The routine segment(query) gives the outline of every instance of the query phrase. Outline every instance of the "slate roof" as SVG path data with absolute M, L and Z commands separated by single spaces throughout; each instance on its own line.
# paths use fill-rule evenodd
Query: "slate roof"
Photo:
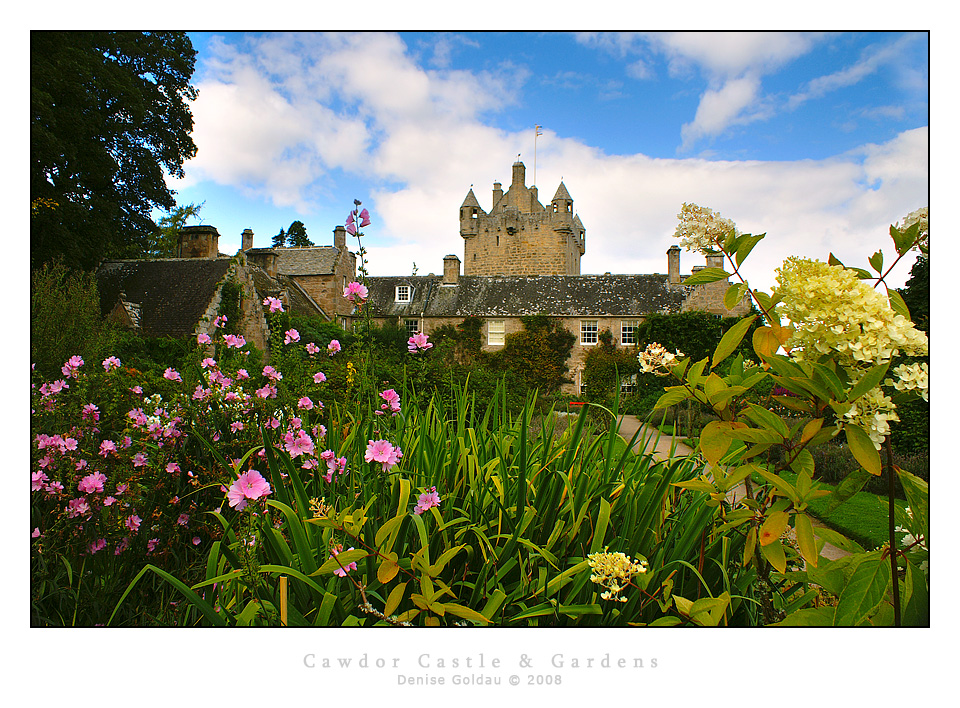
M 460 276 L 458 285 L 443 285 L 441 276 L 368 277 L 369 305 L 375 317 L 405 316 L 432 317 L 511 317 L 538 314 L 561 317 L 612 316 L 637 316 L 657 312 L 679 312 L 683 301 L 683 288 L 668 286 L 667 275 L 652 274 L 648 275 L 568 275 L 546 276 Z M 412 297 L 409 303 L 394 302 L 397 285 L 412 286 Z
M 317 246 L 319 247 L 295 248 L 280 248 L 274 249 L 277 255 L 277 272 L 284 275 L 321 275 L 333 273 L 341 249 L 334 246 Z
M 96 272 L 103 315 L 111 311 L 123 294 L 123 299 L 140 307 L 140 331 L 147 336 L 187 336 L 193 333 L 196 325 L 205 312 L 219 284 L 227 274 L 231 260 L 226 258 L 210 259 L 180 259 L 104 261 Z

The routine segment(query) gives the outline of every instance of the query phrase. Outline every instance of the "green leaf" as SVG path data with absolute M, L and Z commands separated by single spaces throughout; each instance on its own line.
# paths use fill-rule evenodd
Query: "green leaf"
M 866 551 L 857 543 L 849 539 L 833 529 L 821 526 L 817 529 L 816 534 L 823 541 L 840 549 L 852 554 L 859 553 L 863 553 Z
M 776 414 L 760 406 L 750 403 L 748 410 L 744 413 L 758 425 L 769 430 L 776 432 L 784 439 L 789 438 L 790 434 L 789 429 L 783 420 Z
M 756 318 L 756 314 L 742 319 L 734 325 L 724 334 L 716 348 L 712 361 L 712 365 L 714 368 L 738 347 L 752 324 Z
M 742 300 L 748 288 L 747 284 L 743 283 L 732 283 L 725 293 L 723 300 L 724 307 L 728 310 L 733 310 Z
M 711 267 L 706 267 L 682 280 L 684 285 L 702 285 L 727 279 L 732 275 L 721 268 Z
M 782 573 L 786 571 L 786 560 L 784 548 L 781 542 L 778 540 L 768 545 L 761 545 L 760 550 L 766 560 L 775 568 Z
M 824 513 L 830 513 L 843 503 L 853 497 L 856 493 L 860 491 L 866 483 L 871 477 L 870 473 L 862 467 L 857 467 L 845 476 L 829 496 L 824 501 L 825 504 Z
M 309 575 L 313 576 L 320 575 L 332 572 L 353 562 L 356 562 L 368 556 L 368 552 L 359 548 L 358 550 L 346 550 L 329 559 L 325 562 L 314 572 Z
M 490 624 L 491 620 L 474 610 L 456 603 L 443 603 L 443 609 L 447 612 L 458 617 L 482 624 Z
M 814 567 L 818 566 L 818 556 L 816 540 L 810 518 L 804 514 L 798 513 L 795 517 L 795 527 L 797 542 L 801 553 L 806 563 Z
M 736 259 L 738 267 L 744 262 L 757 243 L 764 238 L 766 234 L 752 235 L 744 234 L 738 244 L 736 255 Z
M 879 455 L 872 441 L 863 429 L 853 424 L 846 424 L 844 428 L 849 449 L 861 466 L 874 476 L 879 476 L 881 472 L 881 463 Z
M 823 627 L 833 626 L 835 610 L 833 607 L 819 607 L 817 608 L 807 608 L 801 609 L 790 614 L 781 621 L 771 626 L 790 626 Z
M 689 398 L 690 394 L 689 390 L 683 386 L 678 386 L 674 387 L 669 387 L 665 389 L 665 393 L 659 398 L 655 406 L 655 410 L 669 407 Z
M 878 250 L 867 260 L 877 273 L 882 273 L 883 262 L 883 258 L 882 251 Z
M 867 371 L 850 391 L 846 399 L 847 402 L 852 402 L 859 398 L 874 388 L 878 386 L 883 379 L 889 367 L 889 361 L 887 363 L 876 365 Z
M 883 600 L 890 583 L 890 571 L 889 562 L 881 558 L 878 552 L 860 561 L 856 566 L 846 586 L 838 599 L 834 622 L 835 626 L 857 626 L 864 622 L 873 610 L 877 608 Z
M 888 291 L 888 297 L 890 306 L 893 311 L 909 320 L 912 319 L 907 305 L 903 298 L 897 290 L 892 289 Z

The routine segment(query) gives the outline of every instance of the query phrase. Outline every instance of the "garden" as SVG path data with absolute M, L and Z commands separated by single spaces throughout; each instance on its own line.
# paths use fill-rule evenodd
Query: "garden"
M 686 284 L 734 278 L 725 302 L 751 297 L 755 313 L 724 324 L 708 339 L 669 341 L 670 324 L 652 318 L 634 350 L 598 347 L 580 407 L 557 392 L 570 342 L 550 318 L 532 317 L 497 356 L 480 351 L 477 321 L 426 336 L 373 326 L 367 309 L 362 245 L 360 277 L 343 291 L 364 316 L 355 332 L 290 315 L 278 299 L 262 301 L 270 327 L 269 352 L 258 352 L 237 330 L 236 302 L 226 297 L 212 335 L 148 342 L 100 321 L 94 280 L 54 265 L 35 272 L 32 291 L 30 620 L 32 626 L 187 627 L 205 626 L 425 627 L 929 626 L 927 335 L 913 324 L 906 298 L 883 282 L 892 265 L 912 253 L 928 254 L 925 211 L 890 229 L 894 255 L 886 265 L 879 249 L 865 269 L 792 257 L 782 265 L 772 293 L 751 290 L 740 269 L 763 235 L 744 234 L 711 210 L 684 204 L 677 235 L 690 250 L 722 252 L 730 269 L 704 268 Z M 616 422 L 623 412 L 644 417 L 649 427 L 681 428 L 696 453 L 662 459 L 634 452 L 637 435 L 624 439 Z M 814 532 L 813 519 L 829 520 L 868 494 L 867 507 Z M 847 552 L 835 561 L 820 555 L 825 541 Z M 351 234 L 370 220 L 354 209 Z M 620 381 L 636 374 L 634 390 L 621 393 Z

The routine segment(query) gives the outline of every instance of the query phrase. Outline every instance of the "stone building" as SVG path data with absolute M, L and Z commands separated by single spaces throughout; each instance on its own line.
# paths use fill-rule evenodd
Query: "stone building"
M 536 186 L 526 187 L 523 162 L 512 165 L 512 182 L 507 191 L 494 182 L 490 212 L 483 210 L 471 187 L 459 210 L 460 235 L 464 243 L 464 260 L 453 254 L 444 257 L 442 275 L 368 277 L 369 308 L 378 324 L 394 323 L 412 333 L 429 333 L 446 324 L 458 325 L 466 316 L 483 319 L 482 346 L 491 351 L 503 346 L 507 336 L 522 329 L 521 317 L 537 314 L 558 318 L 577 339 L 568 364 L 573 381 L 564 392 L 579 392 L 586 351 L 600 342 L 600 334 L 608 329 L 619 347 L 636 345 L 636 328 L 648 314 L 699 310 L 719 316 L 739 316 L 750 311 L 747 299 L 728 311 L 722 303 L 729 281 L 687 286 L 680 272 L 680 247 L 672 246 L 667 252 L 667 274 L 581 275 L 580 258 L 585 252 L 585 227 L 573 208 L 573 200 L 562 180 L 548 206 L 540 203 Z M 268 355 L 264 297 L 280 298 L 289 312 L 320 316 L 349 329 L 360 314 L 342 294 L 346 284 L 356 278 L 357 256 L 348 250 L 344 226 L 334 228 L 332 245 L 303 248 L 255 248 L 253 231 L 244 229 L 241 249 L 233 258 L 219 253 L 217 230 L 211 226 L 191 226 L 181 230 L 176 259 L 103 262 L 98 272 L 103 312 L 146 334 L 181 336 L 211 331 L 224 283 L 233 281 L 243 288 L 241 332 Z M 722 267 L 722 256 L 708 256 L 706 267 Z
M 585 252 L 585 228 L 573 209 L 573 200 L 562 181 L 548 207 L 539 203 L 536 187 L 526 187 L 524 163 L 513 164 L 513 180 L 507 192 L 494 182 L 491 211 L 483 211 L 471 187 L 459 211 L 460 233 L 464 241 L 464 261 L 451 254 L 444 258 L 442 275 L 375 277 L 368 278 L 369 306 L 377 323 L 396 323 L 411 334 L 422 332 L 428 334 L 446 324 L 458 325 L 466 317 L 482 318 L 482 347 L 490 352 L 504 345 L 507 336 L 522 329 L 521 316 L 540 314 L 556 318 L 577 338 L 568 361 L 572 382 L 563 388 L 567 394 L 581 391 L 585 354 L 599 342 L 600 333 L 609 329 L 617 346 L 636 345 L 636 329 L 648 314 L 699 310 L 719 316 L 738 316 L 749 312 L 749 302 L 744 300 L 732 310 L 725 309 L 722 299 L 730 283 L 726 281 L 687 287 L 680 272 L 680 247 L 672 246 L 667 252 L 667 273 L 635 275 L 580 275 L 580 258 Z M 708 256 L 706 267 L 722 267 L 722 256 Z

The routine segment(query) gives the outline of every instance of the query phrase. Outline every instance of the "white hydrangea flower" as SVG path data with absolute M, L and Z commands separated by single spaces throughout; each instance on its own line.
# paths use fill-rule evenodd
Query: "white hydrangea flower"
M 881 449 L 883 441 L 890 433 L 889 421 L 899 421 L 895 405 L 889 397 L 885 395 L 879 387 L 875 387 L 856 400 L 848 411 L 843 415 L 843 422 L 854 424 L 866 431 L 877 450 Z
M 638 359 L 642 373 L 653 373 L 658 376 L 665 376 L 669 373 L 668 368 L 674 364 L 678 356 L 684 356 L 678 349 L 675 355 L 670 353 L 658 343 L 655 342 L 648 345 L 644 351 L 638 354 Z
M 626 602 L 628 598 L 620 597 L 619 593 L 626 588 L 630 581 L 632 575 L 646 573 L 648 568 L 647 560 L 641 558 L 635 561 L 620 551 L 612 553 L 605 551 L 601 553 L 594 553 L 587 556 L 589 566 L 592 572 L 589 580 L 608 589 L 601 593 L 601 599 L 612 601 Z
M 893 379 L 888 378 L 884 381 L 885 385 L 891 386 L 899 391 L 918 390 L 922 398 L 928 402 L 928 365 L 925 363 L 915 363 L 913 364 L 902 364 L 894 368 L 893 371 L 897 378 Z
M 721 217 L 719 213 L 692 203 L 684 203 L 678 218 L 680 222 L 674 235 L 687 250 L 703 253 L 719 251 L 723 240 L 731 230 L 737 231 L 733 221 Z

